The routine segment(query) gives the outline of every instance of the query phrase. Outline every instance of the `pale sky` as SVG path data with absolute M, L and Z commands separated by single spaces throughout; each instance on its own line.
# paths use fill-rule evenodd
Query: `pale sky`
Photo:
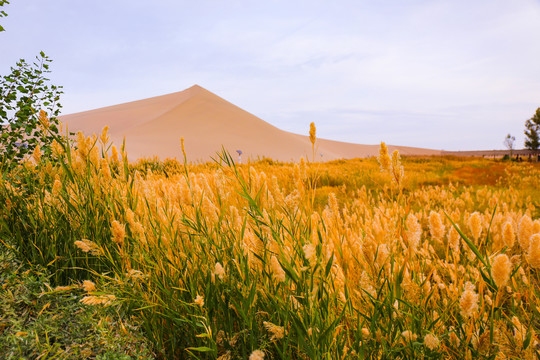
M 51 78 L 54 84 L 65 86 L 62 102 L 66 114 L 179 91 L 198 84 L 281 129 L 307 135 L 311 121 L 316 123 L 318 137 L 365 144 L 376 144 L 383 140 L 390 144 L 450 150 L 501 149 L 507 132 L 516 136 L 516 148 L 523 148 L 524 123 L 540 105 L 540 0 L 370 0 L 306 0 L 200 0 L 196 1 L 166 0 L 143 1 L 133 0 L 12 0 L 4 9 L 9 16 L 0 20 L 7 32 L 0 33 L 0 74 L 5 76 L 20 57 L 30 60 L 42 50 L 53 59 Z

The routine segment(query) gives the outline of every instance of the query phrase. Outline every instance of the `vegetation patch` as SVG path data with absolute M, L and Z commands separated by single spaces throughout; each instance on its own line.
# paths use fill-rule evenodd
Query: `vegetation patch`
M 49 284 L 50 276 L 47 269 L 39 265 L 31 266 L 21 264 L 6 248 L 0 247 L 0 359 L 123 359 L 149 359 L 153 357 L 147 346 L 147 342 L 128 315 L 119 312 L 117 307 L 102 308 L 85 305 L 80 302 L 84 292 L 83 287 L 76 284 L 63 287 L 51 288 Z

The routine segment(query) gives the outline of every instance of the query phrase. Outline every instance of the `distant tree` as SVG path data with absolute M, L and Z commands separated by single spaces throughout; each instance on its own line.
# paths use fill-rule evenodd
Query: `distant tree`
M 536 150 L 540 148 L 540 108 L 538 108 L 532 118 L 528 119 L 525 123 L 525 133 L 524 131 L 526 137 L 525 142 L 525 146 L 527 149 Z
M 4 6 L 5 4 L 9 4 L 9 1 L 5 0 L 0 0 L 0 8 Z M 7 15 L 6 11 L 0 10 L 0 18 L 6 17 Z M 0 26 L 0 32 L 5 31 L 1 24 Z
M 514 148 L 515 137 L 508 133 L 504 141 L 505 148 L 506 147 L 510 152 L 510 157 L 512 157 L 512 152 Z

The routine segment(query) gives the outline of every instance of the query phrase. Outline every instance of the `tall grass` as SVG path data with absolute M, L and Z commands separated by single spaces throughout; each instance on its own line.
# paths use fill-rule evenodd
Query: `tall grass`
M 318 359 L 363 358 L 533 358 L 537 355 L 540 224 L 537 198 L 539 169 L 527 164 L 511 165 L 495 185 L 456 185 L 454 169 L 469 165 L 464 160 L 424 161 L 401 159 L 395 153 L 379 166 L 375 159 L 323 164 L 272 164 L 266 161 L 238 166 L 226 152 L 219 153 L 214 165 L 195 165 L 147 160 L 133 165 L 107 143 L 106 136 L 86 138 L 81 134 L 74 149 L 68 143 L 56 145 L 55 159 L 43 159 L 37 154 L 12 172 L 4 174 L 0 187 L 2 240 L 28 262 L 46 265 L 55 270 L 57 284 L 94 277 L 117 290 L 111 295 L 95 290 L 88 292 L 86 303 L 105 303 L 114 297 L 140 320 L 157 353 L 164 358 L 249 358 Z M 477 166 L 489 168 L 492 162 L 475 160 Z

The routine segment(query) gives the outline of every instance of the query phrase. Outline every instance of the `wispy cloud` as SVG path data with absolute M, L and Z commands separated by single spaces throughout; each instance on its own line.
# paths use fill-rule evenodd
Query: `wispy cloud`
M 321 135 L 339 140 L 372 143 L 384 140 L 397 144 L 451 149 L 501 148 L 504 136 L 510 131 L 522 142 L 523 123 L 540 104 L 540 47 L 540 2 L 531 0 L 495 1 L 434 0 L 372 1 L 275 0 L 266 2 L 205 0 L 194 2 L 163 0 L 149 4 L 124 0 L 87 2 L 27 0 L 10 4 L 5 24 L 8 32 L 1 34 L 4 54 L 0 59 L 0 72 L 5 73 L 18 57 L 30 57 L 43 49 L 55 59 L 52 78 L 65 86 L 65 111 L 72 112 L 181 90 L 197 83 L 277 126 L 304 134 L 310 121 L 316 121 Z

